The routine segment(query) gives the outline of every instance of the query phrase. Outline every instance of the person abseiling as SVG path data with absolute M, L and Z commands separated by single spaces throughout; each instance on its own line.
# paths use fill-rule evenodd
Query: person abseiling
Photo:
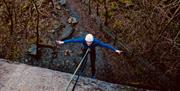
M 77 38 L 65 40 L 63 41 L 58 41 L 57 39 L 56 43 L 62 45 L 60 44 L 73 43 L 82 43 L 84 46 L 83 53 L 84 55 L 86 51 L 89 47 L 90 49 L 90 53 L 89 51 L 90 55 L 91 64 L 92 78 L 96 79 L 95 78 L 95 74 L 96 70 L 95 66 L 96 54 L 95 47 L 98 46 L 104 47 L 110 49 L 115 52 L 119 54 L 120 54 L 124 51 L 121 51 L 113 47 L 112 46 L 102 42 L 103 41 L 101 41 L 97 39 L 91 34 L 88 34 L 84 37 Z

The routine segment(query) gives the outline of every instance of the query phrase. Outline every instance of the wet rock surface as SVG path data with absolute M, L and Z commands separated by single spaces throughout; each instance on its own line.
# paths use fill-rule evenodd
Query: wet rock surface
M 4 59 L 0 59 L 0 91 L 64 91 L 65 87 L 66 87 L 69 80 L 72 75 L 71 74 L 55 71 L 49 69 L 41 68 L 30 66 L 23 64 L 12 64 L 5 62 L 5 60 Z M 109 83 L 102 81 L 98 80 L 94 80 L 86 77 L 82 77 L 80 78 L 75 90 L 78 91 L 141 91 L 141 89 L 137 89 L 133 87 L 120 85 Z M 73 84 L 71 84 L 69 90 L 72 88 Z M 74 83 L 74 82 L 75 81 L 71 82 Z
M 73 32 L 74 31 L 71 25 L 66 25 L 66 26 L 63 32 L 60 37 L 61 40 L 63 40 L 69 37 Z

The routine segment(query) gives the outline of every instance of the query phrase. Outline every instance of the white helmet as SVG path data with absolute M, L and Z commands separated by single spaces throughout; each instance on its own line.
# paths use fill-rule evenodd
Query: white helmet
M 87 42 L 91 42 L 95 39 L 94 38 L 92 34 L 87 34 L 85 38 L 85 39 Z

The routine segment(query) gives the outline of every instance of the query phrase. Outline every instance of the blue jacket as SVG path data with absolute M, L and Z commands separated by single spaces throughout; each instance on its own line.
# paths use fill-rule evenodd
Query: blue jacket
M 99 40 L 95 38 L 94 39 L 94 40 L 91 46 L 89 46 L 87 45 L 84 37 L 80 37 L 80 38 L 71 39 L 67 40 L 64 40 L 64 43 L 82 43 L 84 46 L 84 48 L 96 48 L 94 47 L 99 46 L 104 47 L 110 49 L 114 51 L 117 50 L 117 49 L 107 44 L 102 42 Z

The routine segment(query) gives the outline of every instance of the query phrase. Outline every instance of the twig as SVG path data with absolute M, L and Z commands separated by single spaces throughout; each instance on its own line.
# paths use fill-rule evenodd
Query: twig
M 174 18 L 174 17 L 179 10 L 180 10 L 180 5 L 176 10 L 171 18 L 171 20 L 170 18 L 167 24 L 166 22 L 166 24 L 163 28 L 159 35 L 158 36 L 155 40 L 155 42 L 151 48 L 150 50 L 152 50 L 157 44 L 157 43 L 162 35 L 165 31 L 167 27 L 171 22 Z

